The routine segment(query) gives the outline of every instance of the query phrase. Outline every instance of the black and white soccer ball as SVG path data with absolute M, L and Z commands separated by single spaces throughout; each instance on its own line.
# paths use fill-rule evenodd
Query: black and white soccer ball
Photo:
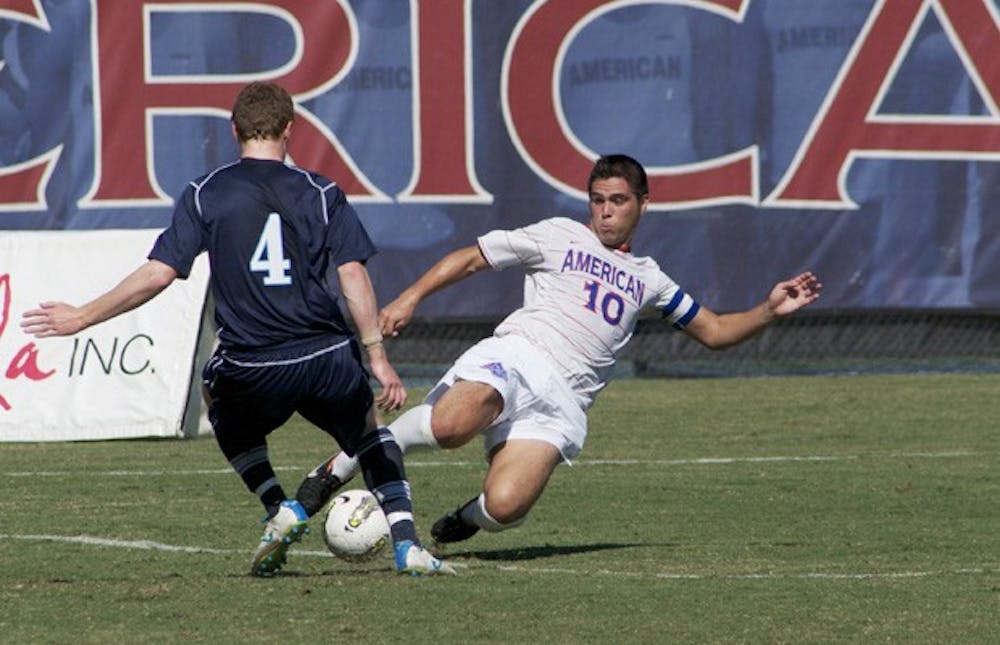
M 385 515 L 373 494 L 367 490 L 355 489 L 339 492 L 331 502 L 325 520 L 324 535 L 327 546 L 334 555 L 346 561 L 355 562 L 367 561 L 382 552 L 390 541 L 389 527 Z

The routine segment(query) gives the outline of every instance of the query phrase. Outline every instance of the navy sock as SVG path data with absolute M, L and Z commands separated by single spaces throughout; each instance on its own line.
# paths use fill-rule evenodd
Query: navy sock
M 267 445 L 259 445 L 229 459 L 231 465 L 241 478 L 248 489 L 257 495 L 267 512 L 269 518 L 277 512 L 280 505 L 286 498 L 285 494 L 279 483 L 268 457 Z
M 379 502 L 388 520 L 393 541 L 398 542 L 406 540 L 419 544 L 414 523 L 410 487 L 405 475 L 402 452 L 389 430 L 381 427 L 378 431 L 367 433 L 360 443 L 357 454 L 366 484 Z

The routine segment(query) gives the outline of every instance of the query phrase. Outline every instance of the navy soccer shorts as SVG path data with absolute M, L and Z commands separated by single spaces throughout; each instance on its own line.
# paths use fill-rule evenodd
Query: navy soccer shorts
M 373 403 L 373 395 L 356 341 L 340 337 L 319 342 L 314 340 L 291 349 L 269 351 L 241 352 L 218 350 L 203 369 L 203 380 L 209 399 L 209 417 L 219 443 L 262 444 L 267 434 L 283 425 L 295 411 L 332 436 L 347 454 L 353 455 L 366 426 L 366 418 Z

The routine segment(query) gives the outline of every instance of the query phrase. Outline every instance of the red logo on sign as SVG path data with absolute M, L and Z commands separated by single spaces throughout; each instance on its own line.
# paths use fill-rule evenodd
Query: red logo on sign
M 8 379 L 12 380 L 22 376 L 35 381 L 46 379 L 54 374 L 55 370 L 44 371 L 38 367 L 37 348 L 33 342 L 29 342 L 18 350 L 6 369 L 4 376 Z M 0 341 L 2 341 L 3 335 L 8 322 L 12 293 L 9 274 L 2 274 L 0 278 Z M 11 405 L 0 392 L 0 408 L 10 411 Z

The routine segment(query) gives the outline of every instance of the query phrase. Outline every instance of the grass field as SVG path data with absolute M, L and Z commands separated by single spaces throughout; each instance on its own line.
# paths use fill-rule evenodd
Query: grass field
M 0 642 L 59 643 L 158 642 L 569 643 L 997 643 L 1000 637 L 1000 375 L 911 375 L 645 381 L 617 381 L 602 395 L 591 414 L 590 439 L 578 464 L 560 468 L 526 525 L 512 532 L 481 535 L 452 547 L 448 555 L 463 567 L 460 577 L 404 578 L 390 572 L 387 560 L 350 566 L 327 555 L 315 520 L 313 534 L 292 551 L 287 568 L 274 579 L 255 579 L 244 574 L 259 531 L 260 507 L 227 466 L 211 439 L 2 445 L 0 463 L 4 488 L 0 532 Z M 475 493 L 484 471 L 479 444 L 458 451 L 411 454 L 407 463 L 422 536 L 437 516 Z M 273 436 L 270 453 L 288 490 L 330 447 L 323 434 L 296 420 Z

